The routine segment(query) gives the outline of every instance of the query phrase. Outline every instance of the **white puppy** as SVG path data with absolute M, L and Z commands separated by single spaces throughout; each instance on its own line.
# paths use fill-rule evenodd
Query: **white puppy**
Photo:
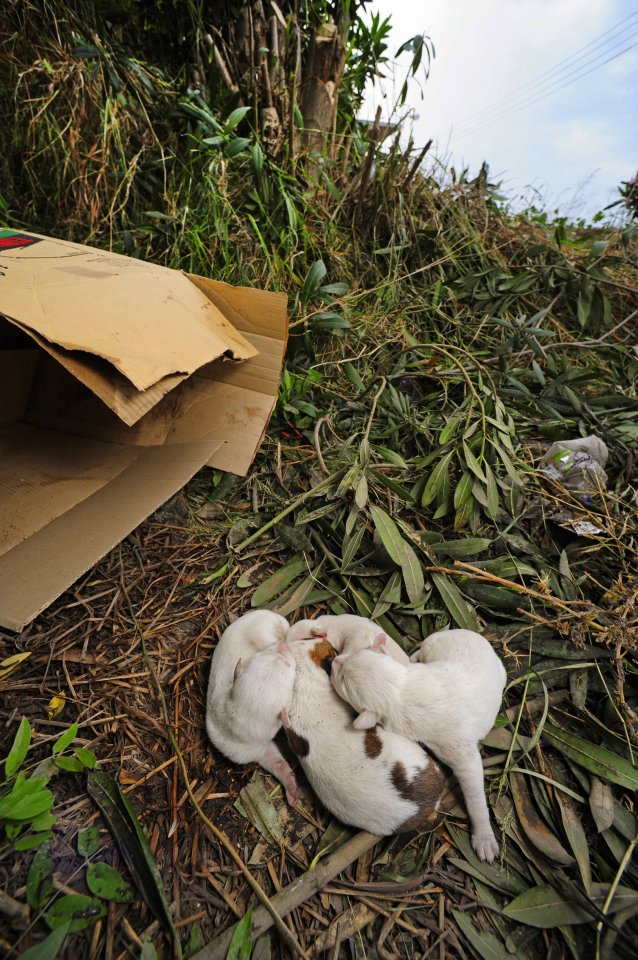
M 379 635 L 381 628 L 370 619 L 350 614 L 341 615 L 323 615 L 313 619 L 300 620 L 289 629 L 286 638 L 289 643 L 314 637 L 326 640 L 343 656 L 351 654 L 371 646 Z M 408 656 L 392 638 L 386 637 L 385 651 L 394 659 L 401 663 L 407 664 L 411 661 Z
M 498 853 L 499 848 L 490 823 L 483 783 L 483 771 L 478 743 L 492 728 L 501 703 L 506 677 L 505 669 L 486 639 L 477 633 L 461 629 L 436 632 L 426 638 L 408 666 L 402 665 L 384 655 L 385 637 L 380 633 L 373 648 L 359 651 L 347 657 L 338 656 L 332 664 L 331 679 L 336 692 L 360 713 L 353 723 L 357 729 L 373 728 L 379 722 L 387 729 L 423 743 L 452 768 L 462 789 L 472 827 L 472 844 L 479 858 L 491 862 Z
M 330 665 L 337 652 L 325 639 L 314 638 L 290 644 L 296 661 L 296 672 L 292 698 L 284 724 L 290 747 L 296 755 L 313 789 L 326 808 L 343 822 L 380 835 L 430 829 L 436 825 L 445 779 L 439 767 L 417 743 L 390 731 L 353 729 L 353 711 L 336 694 L 329 680 Z
M 207 694 L 206 727 L 210 740 L 219 751 L 236 763 L 257 762 L 276 777 L 285 788 L 288 801 L 292 806 L 296 802 L 298 788 L 295 776 L 273 739 L 280 728 L 291 698 L 295 674 L 295 660 L 285 640 L 288 623 L 282 616 L 266 610 L 257 610 L 240 617 L 225 630 L 214 651 Z

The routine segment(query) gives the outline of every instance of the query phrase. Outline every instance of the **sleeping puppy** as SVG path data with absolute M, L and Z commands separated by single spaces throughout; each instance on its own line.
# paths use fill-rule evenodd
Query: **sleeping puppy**
M 372 648 L 336 657 L 332 665 L 331 680 L 336 692 L 359 713 L 352 726 L 357 729 L 373 728 L 379 722 L 384 729 L 424 743 L 442 761 L 451 767 L 461 786 L 472 827 L 472 844 L 480 859 L 492 862 L 500 850 L 490 823 L 483 783 L 483 770 L 478 743 L 492 728 L 501 703 L 506 677 L 505 669 L 485 638 L 469 630 L 454 629 L 435 633 L 426 638 L 408 666 L 400 664 L 385 653 L 386 637 L 380 633 Z

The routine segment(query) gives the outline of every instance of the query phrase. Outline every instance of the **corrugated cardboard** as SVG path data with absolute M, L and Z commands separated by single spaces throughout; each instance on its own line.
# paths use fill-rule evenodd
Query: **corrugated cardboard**
M 247 288 L 239 288 L 113 254 L 36 235 L 0 230 L 0 626 L 19 630 L 205 464 L 245 475 L 260 443 L 276 397 L 287 334 L 286 296 Z

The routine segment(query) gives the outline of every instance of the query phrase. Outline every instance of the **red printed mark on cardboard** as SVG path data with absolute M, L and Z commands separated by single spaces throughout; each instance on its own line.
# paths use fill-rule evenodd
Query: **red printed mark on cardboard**
M 2 229 L 0 232 L 0 250 L 9 250 L 17 248 L 26 247 L 34 244 L 40 242 L 40 238 L 34 237 L 30 235 L 18 232 Z

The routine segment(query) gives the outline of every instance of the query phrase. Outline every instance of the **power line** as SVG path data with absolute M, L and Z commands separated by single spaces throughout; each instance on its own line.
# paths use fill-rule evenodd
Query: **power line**
M 487 119 L 483 122 L 478 121 L 473 125 L 462 130 L 458 135 L 459 139 L 475 133 L 483 129 L 539 102 L 556 93 L 625 54 L 638 45 L 638 43 L 633 43 L 617 53 L 601 62 L 589 67 L 589 69 L 577 71 L 576 75 L 564 79 L 564 81 L 543 93 L 526 101 L 521 102 L 493 117 Z M 633 39 L 636 34 L 626 39 Z
M 637 10 L 598 36 L 553 67 L 531 79 L 521 86 L 508 94 L 495 100 L 488 106 L 460 120 L 456 127 L 472 126 L 482 121 L 485 115 L 504 109 L 509 102 L 529 95 L 535 87 L 545 88 L 548 83 L 555 83 L 565 71 L 571 71 L 577 62 L 586 58 L 586 52 L 606 36 L 609 38 L 602 44 L 603 48 L 594 59 L 599 59 L 619 46 L 635 35 L 618 40 L 623 34 L 635 27 L 635 23 L 622 27 L 629 21 L 638 18 Z M 609 47 L 610 41 L 615 39 L 619 41 Z

